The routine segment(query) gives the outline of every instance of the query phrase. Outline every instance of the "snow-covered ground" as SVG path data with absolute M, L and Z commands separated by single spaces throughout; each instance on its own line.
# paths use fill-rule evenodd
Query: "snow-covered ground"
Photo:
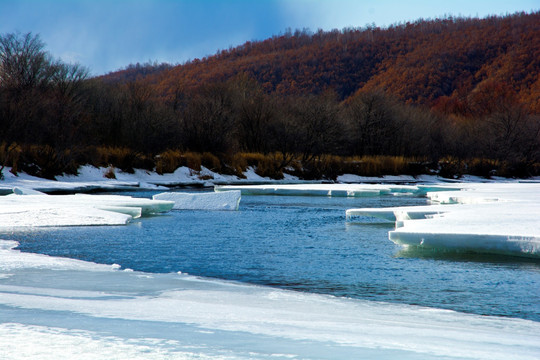
M 98 168 L 91 166 L 81 166 L 77 176 L 73 175 L 57 176 L 56 180 L 48 180 L 20 173 L 16 176 L 11 173 L 9 168 L 5 168 L 3 172 L 5 179 L 0 181 L 0 193 L 9 194 L 13 187 L 19 187 L 35 189 L 44 192 L 87 192 L 97 190 L 157 190 L 167 190 L 167 187 L 182 186 L 206 186 L 210 187 L 215 184 L 258 183 L 278 183 L 299 182 L 298 178 L 288 175 L 282 180 L 272 180 L 268 178 L 264 178 L 256 174 L 252 167 L 244 173 L 245 178 L 241 179 L 236 176 L 218 174 L 204 167 L 198 172 L 186 167 L 180 167 L 175 172 L 160 175 L 155 172 L 137 169 L 133 174 L 123 172 L 117 169 L 114 171 L 116 179 L 104 178 L 109 168 Z

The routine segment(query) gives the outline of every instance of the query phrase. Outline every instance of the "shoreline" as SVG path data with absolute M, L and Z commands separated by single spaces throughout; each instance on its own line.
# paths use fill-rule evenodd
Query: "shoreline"
M 212 172 L 204 167 L 198 172 L 186 167 L 180 167 L 175 172 L 160 175 L 155 172 L 137 169 L 131 174 L 117 170 L 115 179 L 109 179 L 105 177 L 108 168 L 96 168 L 92 166 L 81 166 L 78 176 L 70 175 L 58 176 L 56 180 L 49 180 L 29 175 L 21 172 L 17 175 L 13 175 L 7 166 L 4 170 L 4 179 L 0 181 L 0 195 L 6 195 L 12 193 L 15 187 L 26 188 L 50 194 L 59 194 L 157 190 L 166 191 L 177 189 L 210 189 L 216 186 L 231 185 L 235 186 L 246 185 L 272 185 L 309 184 L 353 184 L 357 183 L 370 184 L 395 184 L 464 183 L 472 182 L 491 183 L 495 182 L 530 183 L 540 182 L 540 176 L 528 179 L 519 179 L 495 177 L 490 179 L 467 175 L 457 179 L 444 178 L 437 175 L 421 175 L 414 177 L 410 175 L 390 175 L 379 177 L 366 177 L 348 174 L 339 175 L 336 181 L 324 180 L 302 180 L 297 177 L 286 174 L 284 179 L 278 180 L 262 177 L 256 174 L 253 168 L 249 168 L 244 174 L 245 179 L 232 175 L 224 175 Z

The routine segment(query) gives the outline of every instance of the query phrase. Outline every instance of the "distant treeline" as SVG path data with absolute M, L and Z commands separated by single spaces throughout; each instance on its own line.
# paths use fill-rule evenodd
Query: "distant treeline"
M 448 19 L 418 22 L 384 29 L 351 29 L 338 32 L 292 33 L 222 52 L 213 57 L 174 67 L 163 64 L 133 65 L 118 73 L 98 78 L 88 78 L 86 69 L 78 65 L 65 64 L 50 57 L 37 34 L 5 34 L 0 37 L 0 163 L 49 177 L 65 172 L 73 172 L 81 164 L 112 165 L 127 169 L 139 167 L 169 171 L 191 158 L 221 171 L 235 173 L 235 166 L 255 165 L 268 175 L 279 177 L 285 169 L 305 177 L 334 177 L 340 170 L 370 175 L 366 167 L 358 165 L 370 159 L 409 163 L 401 168 L 403 172 L 447 171 L 449 176 L 473 171 L 485 175 L 527 176 L 540 174 L 540 130 L 539 104 L 540 15 L 536 13 L 485 19 Z M 472 48 L 489 46 L 491 53 Z M 325 58 L 331 54 L 341 54 L 344 58 Z M 404 78 L 396 81 L 390 74 Z M 489 56 L 491 68 L 484 61 Z

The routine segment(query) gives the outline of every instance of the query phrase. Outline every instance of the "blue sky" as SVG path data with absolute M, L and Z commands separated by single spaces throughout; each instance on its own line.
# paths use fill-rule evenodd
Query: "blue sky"
M 152 61 L 177 63 L 214 54 L 218 50 L 236 46 L 251 40 L 261 40 L 284 32 L 287 28 L 296 29 L 309 28 L 314 31 L 320 28 L 325 30 L 359 27 L 374 23 L 381 27 L 422 18 L 434 18 L 446 15 L 481 17 L 540 9 L 540 0 L 487 1 L 455 0 L 447 1 L 399 0 L 224 0 L 19 0 L 0 0 L 0 34 L 15 32 L 39 34 L 53 56 L 67 62 L 77 62 L 87 67 L 93 75 L 103 74 L 126 66 L 132 63 Z

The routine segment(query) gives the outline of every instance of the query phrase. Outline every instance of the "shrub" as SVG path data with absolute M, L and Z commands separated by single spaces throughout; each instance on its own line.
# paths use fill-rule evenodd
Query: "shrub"
M 20 170 L 24 171 L 28 174 L 48 179 L 55 179 L 55 176 L 65 174 L 77 174 L 78 166 L 71 153 L 69 150 L 61 151 L 57 151 L 48 145 L 26 145 L 22 147 L 20 159 Z
M 497 172 L 500 166 L 499 161 L 495 160 L 480 158 L 475 158 L 467 161 L 467 173 L 471 175 L 481 176 L 486 178 L 490 178 L 493 174 Z
M 221 163 L 218 157 L 208 152 L 204 152 L 201 156 L 201 164 L 210 170 L 214 172 L 218 172 L 218 174 L 221 170 Z
M 181 166 L 181 155 L 180 151 L 176 150 L 166 150 L 166 151 L 156 156 L 155 162 L 156 166 L 156 172 L 159 174 L 169 173 L 173 173 L 177 168 Z
M 109 166 L 104 174 L 104 177 L 108 179 L 116 179 L 115 170 L 113 166 Z
M 328 180 L 334 180 L 343 173 L 343 165 L 345 162 L 343 158 L 337 156 L 329 155 L 324 155 L 313 159 L 307 163 L 303 164 L 302 177 L 305 179 L 318 179 L 325 178 Z
M 192 152 L 183 153 L 178 150 L 166 150 L 166 151 L 156 156 L 155 165 L 156 163 L 156 171 L 160 174 L 168 173 L 172 173 L 180 167 L 185 166 L 195 171 L 201 171 L 201 160 L 202 158 L 200 154 Z
M 270 155 L 266 155 L 259 159 L 256 165 L 256 172 L 259 176 L 266 177 L 274 179 L 283 179 L 283 170 L 280 165 L 282 165 L 280 161 L 274 157 Z
M 246 158 L 239 153 L 233 155 L 229 154 L 223 155 L 221 161 L 221 165 L 222 173 L 228 175 L 234 175 L 240 178 L 245 178 L 244 172 L 247 170 L 248 164 Z
M 15 175 L 19 170 L 18 168 L 19 164 L 19 159 L 21 155 L 22 150 L 20 146 L 16 143 L 12 143 L 8 145 L 5 141 L 0 144 L 0 179 L 4 178 L 3 177 L 2 171 L 6 165 L 7 166 L 12 167 L 11 172 Z
M 255 173 L 260 176 L 275 179 L 282 179 L 283 177 L 282 161 L 283 157 L 278 154 L 245 153 L 237 153 L 232 162 L 235 168 L 235 175 L 238 175 L 239 172 L 244 173 L 247 169 L 247 167 L 252 167 L 255 169 Z
M 465 167 L 464 162 L 460 159 L 453 157 L 447 157 L 439 160 L 439 170 L 438 172 L 439 176 L 447 178 L 457 178 L 461 177 L 464 173 Z

